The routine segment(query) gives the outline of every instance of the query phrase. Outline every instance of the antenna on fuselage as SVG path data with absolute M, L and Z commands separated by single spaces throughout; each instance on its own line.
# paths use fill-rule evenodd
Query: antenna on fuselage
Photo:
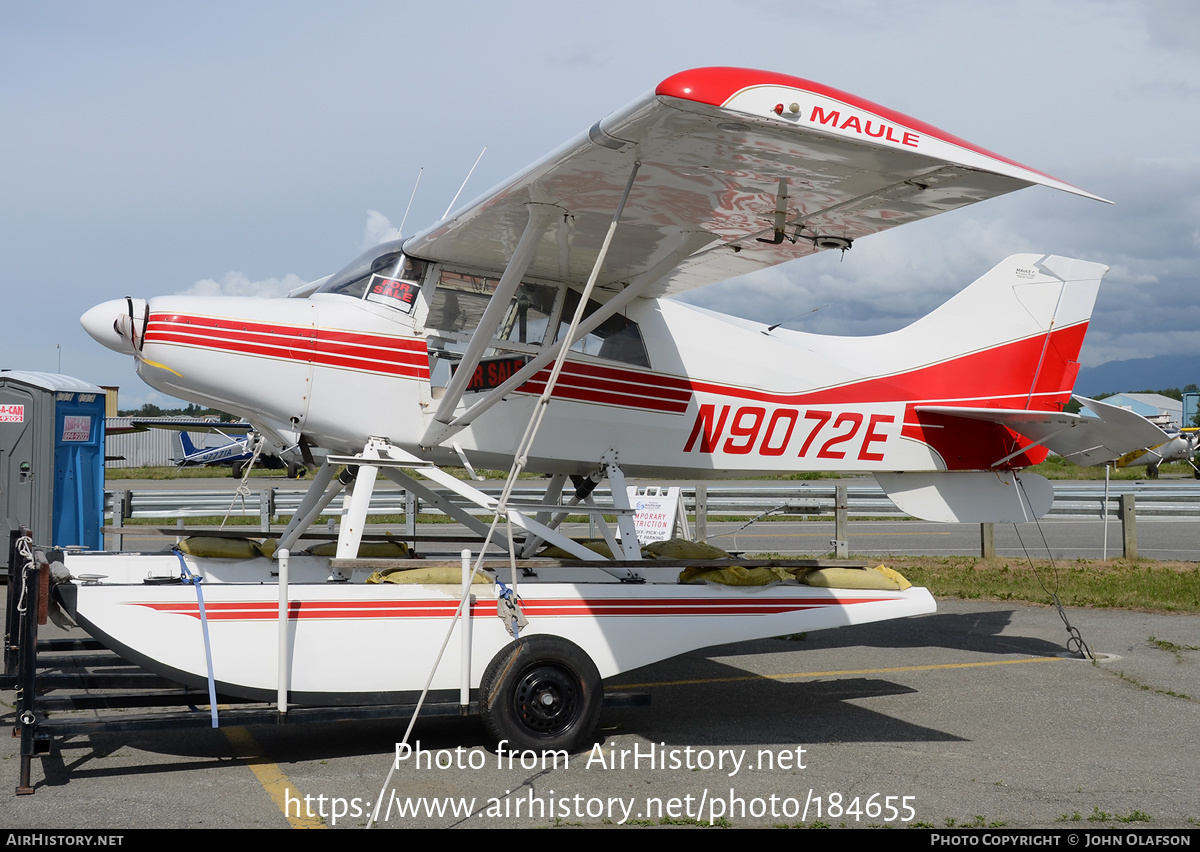
M 812 309 L 805 314 L 801 314 L 791 318 L 769 326 L 764 330 L 761 333 L 768 335 L 780 326 L 793 321 L 809 314 L 814 313 L 829 305 L 824 305 Z
M 482 157 L 487 150 L 487 146 L 484 147 L 453 199 L 443 215 L 443 220 L 450 213 L 474 171 Z
M 403 236 L 405 223 L 415 196 L 421 178 L 423 173 L 423 166 L 418 170 L 418 175 L 411 193 L 410 198 L 399 227 L 397 236 Z
M 423 166 L 419 170 L 408 204 L 397 232 L 397 237 L 402 238 L 404 233 L 403 229 L 417 190 L 423 171 Z M 404 269 L 405 261 L 405 256 L 402 251 L 397 257 L 397 264 L 393 273 L 393 278 L 400 278 Z

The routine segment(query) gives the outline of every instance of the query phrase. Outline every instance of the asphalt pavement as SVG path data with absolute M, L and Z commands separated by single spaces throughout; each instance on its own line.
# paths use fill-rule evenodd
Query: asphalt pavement
M 944 601 L 936 615 L 706 649 L 620 676 L 605 686 L 648 692 L 651 707 L 605 709 L 594 748 L 556 763 L 546 755 L 496 751 L 475 718 L 419 719 L 409 742 L 419 749 L 400 761 L 383 799 L 379 827 L 643 826 L 653 824 L 759 826 L 829 825 L 850 827 L 975 825 L 1065 828 L 1186 828 L 1200 825 L 1200 616 L 1086 610 L 1067 612 L 1097 660 L 1064 657 L 1065 627 L 1054 609 L 1031 605 Z M 408 719 L 386 722 L 152 733 L 93 734 L 57 743 L 49 756 L 34 758 L 34 795 L 0 795 L 0 826 L 46 829 L 363 827 L 380 796 Z M 0 750 L 13 790 L 18 780 L 18 740 L 5 738 Z M 404 649 L 370 649 L 383 665 Z

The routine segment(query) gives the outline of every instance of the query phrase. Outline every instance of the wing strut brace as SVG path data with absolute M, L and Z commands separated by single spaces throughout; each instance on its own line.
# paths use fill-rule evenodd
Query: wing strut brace
M 490 345 L 496 329 L 502 320 L 526 270 L 534 258 L 538 243 L 551 221 L 564 211 L 555 205 L 539 203 L 527 204 L 528 219 L 524 232 L 485 310 L 456 371 L 447 386 L 434 418 L 420 442 L 425 447 L 434 446 L 433 436 L 451 421 L 452 415 L 485 351 Z
M 513 488 L 527 461 L 528 453 L 535 439 L 549 402 L 566 360 L 568 350 L 561 346 L 543 391 L 520 443 L 514 454 L 514 464 L 499 502 L 498 511 L 504 513 Z M 640 160 L 635 161 L 619 204 L 615 212 L 586 285 L 583 290 L 566 336 L 568 340 L 572 339 L 580 325 L 588 302 L 607 254 L 641 164 Z
M 560 347 L 556 360 L 514 455 L 514 461 L 496 508 L 496 513 L 474 570 L 479 571 L 487 548 L 501 518 L 505 518 L 510 527 L 509 550 L 514 579 L 516 575 L 515 556 L 515 544 L 512 539 L 511 526 L 515 516 L 520 519 L 520 513 L 510 513 L 509 504 L 514 486 L 527 462 L 529 451 L 537 435 L 568 353 L 568 349 Z M 566 336 L 567 340 L 571 340 L 579 327 L 585 310 L 609 249 L 641 165 L 641 161 L 635 161 L 623 193 L 580 299 Z M 638 559 L 637 540 L 633 532 L 632 518 L 622 513 L 619 520 L 623 533 L 622 549 L 627 559 Z M 614 453 L 603 460 L 611 482 L 614 476 L 623 483 Z M 640 576 L 631 571 L 628 579 L 640 581 Z M 545 537 L 542 531 L 525 528 Z M 555 531 L 543 528 L 547 532 L 556 535 Z M 628 500 L 621 508 L 628 508 Z M 614 496 L 618 489 L 614 487 Z
M 632 279 L 628 286 L 581 322 L 573 333 L 565 335 L 546 347 L 505 382 L 485 395 L 446 425 L 435 422 L 422 440 L 422 446 L 431 447 L 442 443 L 467 426 L 514 390 L 528 381 L 540 370 L 556 358 L 564 348 L 569 348 L 612 316 L 619 312 L 684 260 L 696 252 L 697 245 L 703 245 L 711 240 L 707 232 L 681 232 L 679 245 L 650 268 Z

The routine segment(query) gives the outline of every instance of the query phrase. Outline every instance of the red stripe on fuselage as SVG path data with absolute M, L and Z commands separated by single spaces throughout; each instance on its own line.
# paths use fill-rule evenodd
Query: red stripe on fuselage
M 646 410 L 676 415 L 685 413 L 692 397 L 690 383 L 685 379 L 599 365 L 586 362 L 566 362 L 554 390 L 552 398 L 581 402 Z M 516 390 L 520 393 L 541 394 L 550 375 L 549 369 L 542 369 Z
M 1077 357 L 1089 323 L 1081 323 L 888 376 L 874 377 L 818 390 L 785 394 L 693 381 L 693 390 L 718 397 L 717 405 L 756 402 L 796 408 L 839 405 L 857 406 L 893 402 L 906 403 L 901 436 L 931 447 L 951 470 L 987 469 L 1022 446 L 1029 446 L 1030 440 L 999 424 L 915 412 L 917 404 L 931 404 L 1058 411 L 1068 402 L 1078 368 Z M 1042 462 L 1048 451 L 1038 446 L 1005 462 L 1005 467 L 1024 467 Z
M 1046 396 L 1061 397 L 1067 401 L 1078 368 L 1075 361 L 1087 330 L 1087 321 L 1049 333 L 1037 335 L 892 375 L 876 376 L 835 386 L 798 393 L 780 393 L 694 380 L 689 382 L 693 391 L 740 399 L 791 406 L 894 402 L 979 406 L 1025 408 L 1024 401 L 1031 394 L 1043 404 L 1029 407 L 1044 410 L 1060 410 Z M 1063 383 L 1068 374 L 1071 381 Z
M 428 376 L 428 363 L 424 341 L 418 339 L 298 326 L 279 325 L 179 314 L 152 314 L 146 332 L 146 342 L 152 344 L 180 345 L 243 354 L 426 380 Z

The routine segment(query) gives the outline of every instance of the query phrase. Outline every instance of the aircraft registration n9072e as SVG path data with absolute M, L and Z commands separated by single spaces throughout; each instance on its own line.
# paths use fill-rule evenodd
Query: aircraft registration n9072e
M 578 743 L 599 678 L 706 644 L 931 612 L 933 599 L 921 588 L 863 592 L 788 584 L 757 591 L 680 584 L 640 558 L 625 476 L 705 478 L 807 471 L 871 471 L 902 510 L 937 521 L 1030 521 L 1050 509 L 1050 484 L 1021 470 L 1054 451 L 1087 463 L 1162 443 L 1162 431 L 1129 412 L 1084 399 L 1095 418 L 1064 413 L 1104 265 L 1038 252 L 1003 258 L 935 311 L 898 331 L 866 337 L 823 336 L 763 325 L 683 304 L 673 294 L 824 251 L 848 251 L 869 235 L 1034 185 L 1102 199 L 891 109 L 804 79 L 742 68 L 702 68 L 679 73 L 484 195 L 419 233 L 372 248 L 338 272 L 280 298 L 127 297 L 97 305 L 81 321 L 96 341 L 136 358 L 139 375 L 157 390 L 244 417 L 280 457 L 315 468 L 313 483 L 278 546 L 289 551 L 343 486 L 349 489 L 333 563 L 305 556 L 309 580 L 292 588 L 295 653 L 291 688 L 313 700 L 365 700 L 418 688 L 433 658 L 426 621 L 453 617 L 455 596 L 436 584 L 389 591 L 352 582 L 366 513 L 379 471 L 489 540 L 494 529 L 429 486 L 430 480 L 507 523 L 511 564 L 496 569 L 497 597 L 544 541 L 595 567 L 584 581 L 540 567 L 537 579 L 521 579 L 527 633 L 560 636 L 584 656 L 546 645 L 525 669 L 519 642 L 493 654 L 518 625 L 501 602 L 488 620 L 473 607 L 472 673 L 463 680 L 489 703 L 494 695 L 536 694 L 536 702 L 483 710 L 493 732 L 538 744 Z M 161 637 L 194 628 L 195 606 L 164 586 L 138 587 L 147 572 L 96 557 L 79 561 L 130 581 L 66 585 L 91 632 L 182 680 L 203 678 L 204 654 Z M 246 654 L 272 630 L 271 568 L 189 558 L 208 583 L 217 683 L 234 693 L 260 698 L 277 683 L 273 655 Z M 601 523 L 614 563 L 559 530 L 569 510 L 601 514 L 590 493 L 607 478 L 619 535 Z M 413 658 L 400 681 L 335 649 L 400 641 Z M 513 468 L 499 501 L 448 473 L 445 466 Z M 546 493 L 536 505 L 511 502 L 511 485 L 521 469 L 548 474 Z M 454 676 L 439 673 L 435 688 L 453 688 Z

